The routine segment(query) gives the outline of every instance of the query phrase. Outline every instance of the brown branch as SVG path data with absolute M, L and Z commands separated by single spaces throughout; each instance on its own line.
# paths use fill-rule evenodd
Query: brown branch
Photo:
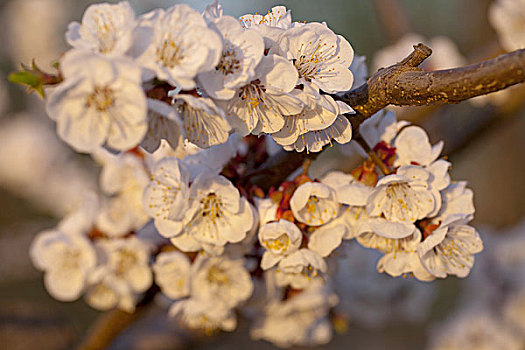
M 415 106 L 452 103 L 457 103 L 478 96 L 501 90 L 511 86 L 525 81 L 525 49 L 517 50 L 480 63 L 454 69 L 440 70 L 427 72 L 417 67 L 432 51 L 423 44 L 418 44 L 411 55 L 401 62 L 388 68 L 381 69 L 372 76 L 365 84 L 341 97 L 342 100 L 352 106 L 356 111 L 365 116 L 369 116 L 389 105 L 408 106 Z
M 356 111 L 356 115 L 348 115 L 352 125 L 354 137 L 358 135 L 359 125 L 370 116 L 391 104 L 401 106 L 416 106 L 437 104 L 456 103 L 478 96 L 501 90 L 511 86 L 525 81 L 525 50 L 518 50 L 480 63 L 453 69 L 426 72 L 417 67 L 431 55 L 432 50 L 423 44 L 417 44 L 410 55 L 402 61 L 387 68 L 380 69 L 365 84 L 341 97 L 332 96 L 347 103 Z M 294 171 L 301 166 L 306 158 L 315 159 L 319 153 L 310 154 L 282 151 L 269 159 L 262 168 L 266 171 L 268 175 L 252 177 L 252 183 L 266 189 L 283 181 Z

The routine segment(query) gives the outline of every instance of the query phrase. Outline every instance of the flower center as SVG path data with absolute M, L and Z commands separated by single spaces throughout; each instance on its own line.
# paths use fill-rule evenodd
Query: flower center
M 321 43 L 321 38 L 316 42 L 309 42 L 301 45 L 296 54 L 296 57 L 293 62 L 298 72 L 300 78 L 304 78 L 305 80 L 310 81 L 315 78 L 321 78 L 335 75 L 333 67 L 324 72 L 322 76 L 320 75 L 322 66 L 324 63 L 335 55 L 335 45 L 328 46 L 327 43 Z
M 304 266 L 300 274 L 309 279 L 317 277 L 319 274 L 317 270 L 310 265 L 306 266 Z
M 178 65 L 183 58 L 182 51 L 178 45 L 171 39 L 171 36 L 169 36 L 163 40 L 161 46 L 157 48 L 156 53 L 157 58 L 159 63 L 160 62 L 165 66 L 171 69 Z
M 62 259 L 61 266 L 62 268 L 70 270 L 74 270 L 80 268 L 80 264 L 81 252 L 76 249 L 72 249 L 70 248 L 63 251 L 62 255 Z
M 239 60 L 237 57 L 237 50 L 230 44 L 226 42 L 225 49 L 223 52 L 219 63 L 216 67 L 216 70 L 221 72 L 224 75 L 232 74 L 236 71 L 240 69 L 241 65 Z
M 269 249 L 273 251 L 281 252 L 285 251 L 288 247 L 290 243 L 290 240 L 288 236 L 289 235 L 283 234 L 282 235 L 275 239 L 271 239 L 265 240 L 263 241 L 265 246 Z
M 319 210 L 317 207 L 320 200 L 319 199 L 317 196 L 310 196 L 305 206 L 306 210 L 310 215 L 314 216 Z
M 213 220 L 222 216 L 222 202 L 218 196 L 214 193 L 210 193 L 207 197 L 203 198 L 200 202 L 202 206 L 202 210 L 201 213 L 202 217 L 206 217 Z
M 117 256 L 115 270 L 116 274 L 121 276 L 124 275 L 127 270 L 132 266 L 137 264 L 137 256 L 131 251 L 127 249 L 122 249 L 118 251 Z
M 415 195 L 415 191 L 411 188 L 409 184 L 404 182 L 395 182 L 388 185 L 385 191 L 387 198 L 395 204 L 400 206 L 405 210 L 411 210 L 412 204 L 410 198 Z
M 97 111 L 102 112 L 107 110 L 114 105 L 115 99 L 113 90 L 106 86 L 95 86 L 94 91 L 89 95 L 88 95 L 86 103 L 88 107 L 94 107 Z
M 224 285 L 229 283 L 229 279 L 227 274 L 224 271 L 224 270 L 217 266 L 212 266 L 208 271 L 207 279 L 210 283 L 220 285 Z

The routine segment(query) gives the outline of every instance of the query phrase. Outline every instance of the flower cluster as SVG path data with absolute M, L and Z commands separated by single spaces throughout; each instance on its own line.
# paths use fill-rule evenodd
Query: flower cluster
M 79 152 L 93 153 L 101 145 L 120 152 L 140 145 L 153 152 L 165 138 L 174 149 L 186 140 L 202 148 L 225 143 L 230 132 L 259 135 L 268 134 L 278 143 L 288 149 L 319 151 L 334 138 L 339 144 L 351 140 L 351 124 L 343 114 L 354 113 L 345 103 L 335 101 L 329 94 L 350 90 L 354 76 L 349 68 L 353 60 L 353 49 L 343 37 L 337 35 L 324 24 L 292 22 L 291 15 L 284 7 L 275 7 L 266 15 L 245 15 L 238 19 L 222 14 L 222 7 L 216 2 L 211 4 L 202 15 L 187 5 L 179 4 L 165 10 L 158 9 L 137 17 L 127 1 L 116 4 L 100 4 L 89 6 L 80 22 L 70 23 L 65 39 L 72 47 L 59 62 L 62 81 L 50 94 L 47 104 L 48 115 L 57 123 L 58 135 Z
M 474 217 L 473 192 L 466 187 L 466 182 L 451 182 L 448 172 L 450 162 L 438 158 L 443 146 L 442 142 L 432 146 L 424 130 L 417 126 L 412 126 L 403 121 L 397 122 L 394 112 L 380 112 L 363 123 L 360 128 L 360 132 L 370 149 L 373 156 L 353 171 L 354 178 L 350 178 L 343 188 L 351 188 L 367 184 L 366 191 L 361 190 L 362 200 L 360 205 L 349 203 L 351 209 L 359 213 L 356 239 L 363 246 L 379 250 L 384 254 L 377 264 L 378 271 L 387 273 L 393 276 L 412 274 L 418 279 L 427 281 L 453 274 L 459 277 L 467 276 L 474 262 L 473 255 L 480 252 L 483 248 L 481 240 L 476 230 L 467 224 Z M 361 146 L 356 144 L 355 149 L 363 155 L 368 156 Z M 380 175 L 376 170 L 376 164 L 382 169 Z
M 439 158 L 443 143 L 432 146 L 422 128 L 397 121 L 393 112 L 380 112 L 360 125 L 360 134 L 367 144 L 351 144 L 366 159 L 350 173 L 332 171 L 317 179 L 309 176 L 307 168 L 264 191 L 251 178 L 265 175 L 264 165 L 273 147 L 316 152 L 333 141 L 349 143 L 353 132 L 347 115 L 353 109 L 332 97 L 363 83 L 367 76 L 363 57 L 354 57 L 350 44 L 323 24 L 292 22 L 290 12 L 279 5 L 265 15 L 226 16 L 216 1 L 201 14 L 184 4 L 136 16 L 128 3 L 91 5 L 80 22 L 70 24 L 65 38 L 72 47 L 59 62 L 62 81 L 48 93 L 47 109 L 62 138 L 78 151 L 87 152 L 102 166 L 98 192 L 88 194 L 83 205 L 63 219 L 56 228 L 39 233 L 30 250 L 34 265 L 45 272 L 44 283 L 51 296 L 67 302 L 83 296 L 90 305 L 103 311 L 114 307 L 131 312 L 142 298 L 159 290 L 170 302 L 169 314 L 189 329 L 234 331 L 239 311 L 253 322 L 251 336 L 283 347 L 328 343 L 338 313 L 355 312 L 347 305 L 333 312 L 339 298 L 334 291 L 362 296 L 336 280 L 349 277 L 336 273 L 338 252 L 360 261 L 358 253 L 347 249 L 350 239 L 382 253 L 376 269 L 395 277 L 403 275 L 427 281 L 452 275 L 466 277 L 482 244 L 477 232 L 467 224 L 473 217 L 472 193 L 463 182 L 451 183 L 448 173 L 449 162 Z M 397 291 L 404 288 L 403 280 L 398 280 Z

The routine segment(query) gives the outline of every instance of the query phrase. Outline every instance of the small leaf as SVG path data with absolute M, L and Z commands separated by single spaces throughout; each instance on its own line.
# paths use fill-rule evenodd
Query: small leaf
M 8 78 L 9 81 L 13 83 L 19 84 L 26 85 L 34 89 L 35 89 L 39 88 L 37 87 L 42 84 L 42 82 L 41 78 L 28 71 L 21 71 L 19 72 L 15 72 L 10 74 Z

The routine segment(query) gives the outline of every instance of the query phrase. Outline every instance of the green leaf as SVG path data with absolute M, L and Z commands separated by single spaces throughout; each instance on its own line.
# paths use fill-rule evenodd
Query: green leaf
M 15 72 L 10 74 L 8 78 L 9 81 L 16 84 L 24 85 L 29 87 L 29 91 L 36 91 L 43 99 L 45 96 L 43 88 L 43 83 L 42 76 L 37 76 L 31 72 L 27 71 L 21 71 Z
M 8 78 L 10 82 L 19 84 L 26 85 L 35 89 L 40 85 L 42 84 L 42 82 L 41 78 L 28 71 L 21 71 L 19 72 L 15 72 L 10 74 Z

